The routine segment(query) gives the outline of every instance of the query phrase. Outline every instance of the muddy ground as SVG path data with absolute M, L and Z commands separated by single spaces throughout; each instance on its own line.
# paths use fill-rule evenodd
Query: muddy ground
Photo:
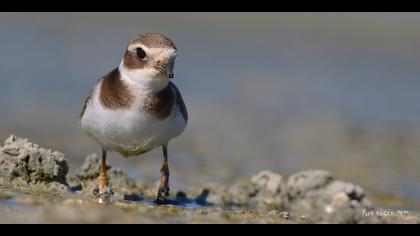
M 76 170 L 74 175 L 70 175 L 67 161 L 63 153 L 43 148 L 38 145 L 11 135 L 0 148 L 0 223 L 293 223 L 420 223 L 419 215 L 414 212 L 381 209 L 373 206 L 360 185 L 336 179 L 326 170 L 308 170 L 285 176 L 266 170 L 257 173 L 250 178 L 228 186 L 215 183 L 204 183 L 200 186 L 193 186 L 182 191 L 173 192 L 165 202 L 154 202 L 158 184 L 130 178 L 123 170 L 111 166 L 107 166 L 111 189 L 114 193 L 110 203 L 104 204 L 98 203 L 95 193 L 100 158 L 95 154 L 88 155 L 83 165 Z

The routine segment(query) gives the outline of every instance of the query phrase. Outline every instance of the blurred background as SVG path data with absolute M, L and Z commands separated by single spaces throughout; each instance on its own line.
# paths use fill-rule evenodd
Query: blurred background
M 12 133 L 44 146 L 64 152 L 69 160 L 72 172 L 80 165 L 87 154 L 99 151 L 99 146 L 84 135 L 79 126 L 79 112 L 92 84 L 100 77 L 119 65 L 128 41 L 142 32 L 161 32 L 173 40 L 180 51 L 176 64 L 174 81 L 181 90 L 190 114 L 189 125 L 183 135 L 171 142 L 170 155 L 173 187 L 177 189 L 208 181 L 231 183 L 267 168 L 286 175 L 305 169 L 326 169 L 338 178 L 359 183 L 376 203 L 388 208 L 420 210 L 420 44 L 420 13 L 0 13 L 0 139 L 4 140 Z M 139 158 L 124 159 L 113 153 L 110 163 L 128 171 L 132 177 L 158 181 L 161 162 L 161 150 L 155 150 Z

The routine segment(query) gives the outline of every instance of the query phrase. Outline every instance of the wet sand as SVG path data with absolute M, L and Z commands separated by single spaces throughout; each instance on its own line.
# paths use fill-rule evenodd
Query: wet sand
M 0 213 L 0 223 L 294 223 L 420 223 L 420 219 L 415 212 L 384 211 L 372 205 L 366 193 L 359 185 L 337 179 L 326 170 L 310 170 L 297 172 L 287 177 L 268 170 L 258 172 L 249 179 L 245 178 L 229 185 L 208 182 L 182 190 L 173 191 L 168 199 L 163 202 L 154 201 L 159 184 L 129 177 L 127 173 L 118 168 L 108 166 L 110 186 L 114 194 L 106 204 L 100 204 L 95 196 L 96 180 L 98 173 L 99 159 L 96 154 L 88 155 L 82 165 L 70 176 L 66 158 L 62 153 L 43 148 L 26 140 L 11 135 L 0 149 Z

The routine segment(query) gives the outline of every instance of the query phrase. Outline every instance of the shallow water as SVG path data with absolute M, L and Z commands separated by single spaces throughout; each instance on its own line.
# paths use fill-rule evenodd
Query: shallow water
M 13 208 L 17 208 L 18 206 L 14 201 L 13 197 L 9 196 L 4 199 L 1 199 L 0 201 L 0 205 L 1 205 Z
M 86 154 L 99 151 L 97 145 L 83 134 L 78 125 L 78 114 L 84 99 L 95 80 L 119 64 L 127 42 L 139 32 L 156 31 L 164 33 L 174 40 L 180 50 L 175 69 L 175 82 L 181 89 L 191 117 L 186 132 L 170 144 L 170 159 L 173 184 L 181 188 L 207 180 L 223 182 L 231 182 L 266 168 L 286 174 L 305 169 L 327 169 L 340 178 L 359 183 L 368 191 L 385 197 L 384 205 L 420 210 L 420 147 L 420 108 L 417 102 L 420 98 L 420 32 L 418 28 L 420 14 L 416 13 L 144 13 L 0 13 L 0 29 L 3 33 L 0 39 L 0 81 L 0 138 L 4 139 L 12 133 L 66 153 L 72 167 L 78 166 Z M 136 158 L 124 160 L 113 153 L 110 162 L 125 169 L 136 179 L 158 180 L 161 151 L 155 150 L 140 160 Z

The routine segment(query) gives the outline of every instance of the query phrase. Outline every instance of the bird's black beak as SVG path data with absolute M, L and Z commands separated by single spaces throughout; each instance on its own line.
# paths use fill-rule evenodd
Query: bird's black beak
M 173 68 L 174 64 L 173 61 L 171 61 L 167 63 L 162 63 L 161 61 L 157 61 L 155 68 L 163 74 L 164 74 L 170 79 L 174 78 Z

